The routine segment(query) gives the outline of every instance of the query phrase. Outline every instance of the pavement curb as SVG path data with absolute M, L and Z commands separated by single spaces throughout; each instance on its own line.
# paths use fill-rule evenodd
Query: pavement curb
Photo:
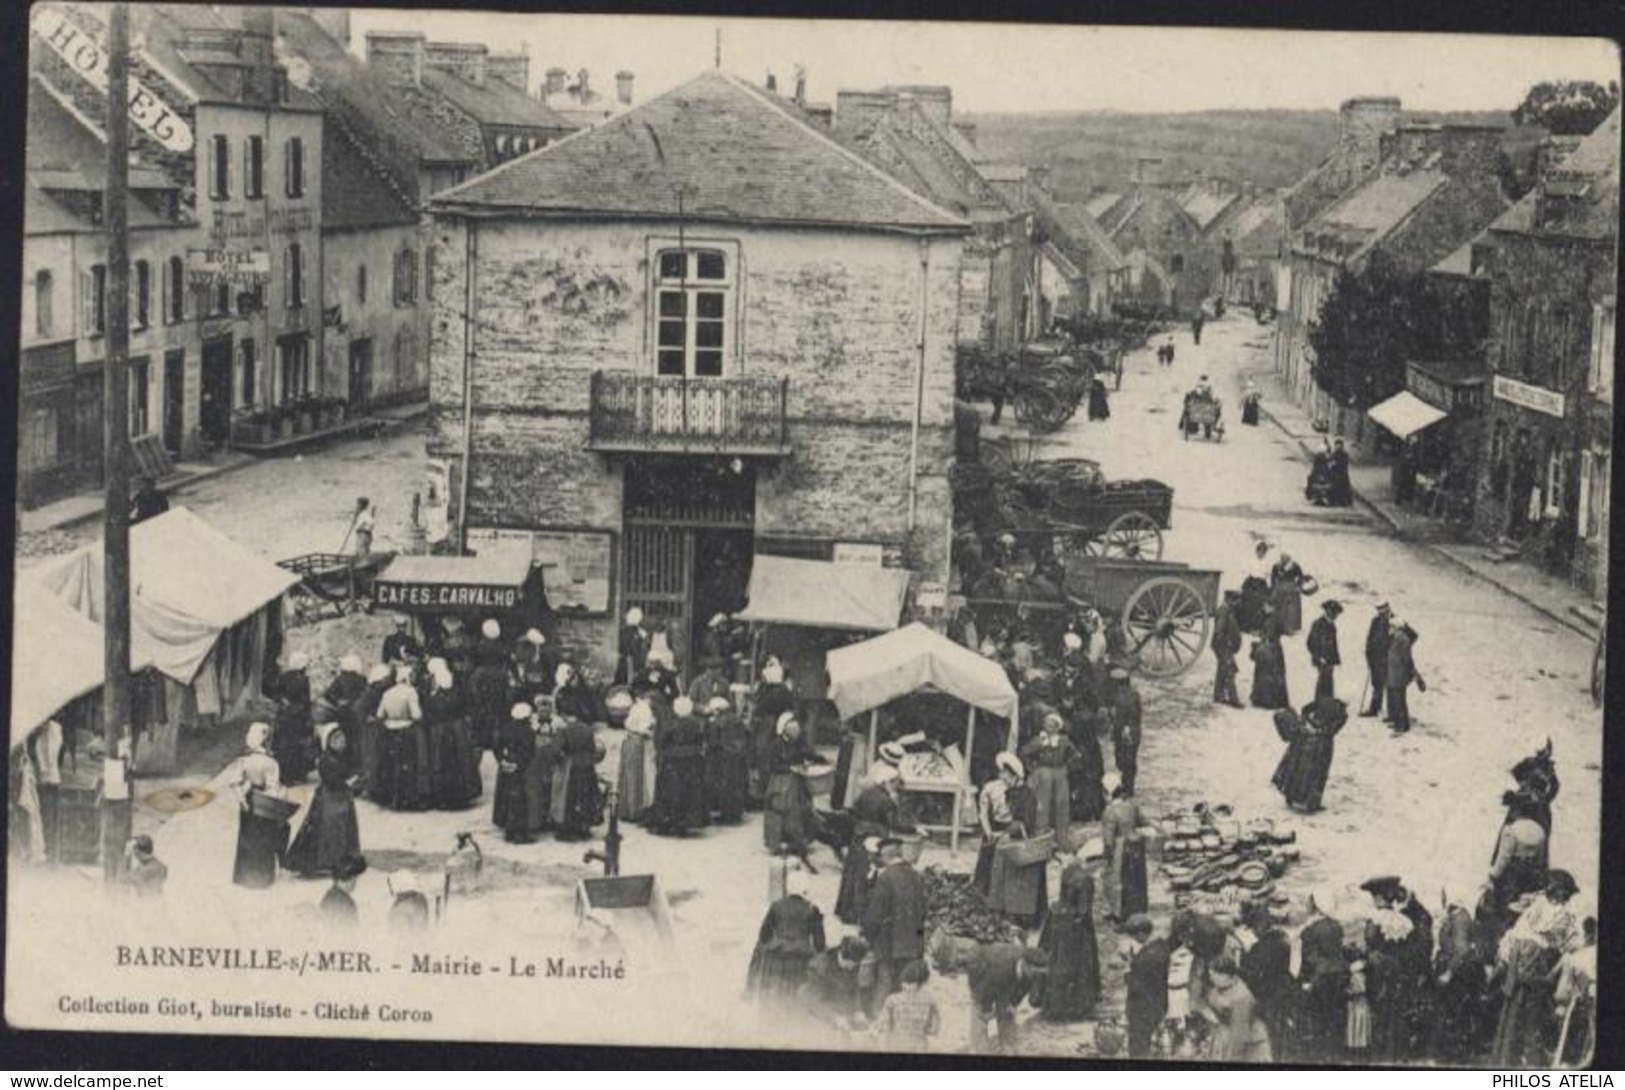
M 1458 569 L 1501 591 L 1551 620 L 1591 640 L 1599 635 L 1598 630 L 1532 598 L 1518 589 L 1496 578 L 1435 544 L 1417 540 L 1409 536 L 1397 520 L 1355 488 L 1352 493 L 1362 507 L 1369 511 L 1400 539 L 1415 547 L 1423 548 Z M 1296 444 L 1306 459 L 1313 459 L 1313 450 L 1304 439 L 1287 428 L 1276 415 L 1260 402 L 1260 413 L 1285 436 Z

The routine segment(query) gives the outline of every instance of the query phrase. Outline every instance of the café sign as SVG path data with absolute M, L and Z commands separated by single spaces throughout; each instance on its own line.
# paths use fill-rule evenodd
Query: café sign
M 479 610 L 508 611 L 519 607 L 520 588 L 494 585 L 401 583 L 379 581 L 374 584 L 375 605 L 387 608 L 445 611 Z
M 1560 418 L 1565 416 L 1565 396 L 1558 392 L 1520 382 L 1501 375 L 1495 375 L 1493 383 L 1493 396 L 1497 399 L 1537 412 Z
M 64 62 L 99 91 L 106 92 L 108 88 L 108 64 L 105 50 L 90 36 L 79 29 L 59 11 L 42 5 L 35 9 L 32 29 Z M 128 114 L 131 122 L 171 152 L 184 153 L 191 151 L 194 145 L 193 133 L 186 121 L 178 116 L 153 92 L 132 75 L 128 81 Z

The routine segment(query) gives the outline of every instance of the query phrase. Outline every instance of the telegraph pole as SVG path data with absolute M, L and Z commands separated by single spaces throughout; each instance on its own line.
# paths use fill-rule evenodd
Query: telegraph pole
M 103 453 L 105 488 L 104 533 L 104 601 L 103 618 L 105 673 L 102 706 L 106 756 L 104 760 L 101 850 L 105 882 L 116 882 L 122 875 L 125 845 L 131 829 L 131 808 L 123 749 L 129 740 L 131 615 L 129 523 L 130 496 L 129 401 L 129 314 L 128 193 L 129 143 L 128 96 L 129 58 L 129 12 L 125 2 L 111 7 L 108 38 L 107 157 L 104 208 L 108 242 L 105 304 L 106 346 L 103 389 Z

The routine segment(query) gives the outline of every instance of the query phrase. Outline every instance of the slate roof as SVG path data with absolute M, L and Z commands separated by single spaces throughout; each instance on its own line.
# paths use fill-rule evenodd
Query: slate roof
M 1126 194 L 1107 191 L 1090 196 L 1082 205 L 1089 216 L 1105 227 L 1105 218 L 1119 203 L 1123 201 Z
M 1439 170 L 1423 169 L 1400 173 L 1380 173 L 1360 184 L 1309 222 L 1304 229 L 1304 236 L 1330 235 L 1342 241 L 1354 244 L 1359 252 L 1367 250 L 1389 234 L 1448 182 L 1447 176 Z
M 685 216 L 696 219 L 843 226 L 861 229 L 964 233 L 969 223 L 921 197 L 877 167 L 786 111 L 772 96 L 721 72 L 710 71 L 591 129 L 580 131 L 440 194 L 431 204 L 435 210 L 675 220 L 681 186 Z
M 69 109 L 44 80 L 36 77 L 29 80 L 26 122 L 26 162 L 29 173 L 37 178 L 44 188 L 79 190 L 102 190 L 105 186 L 107 152 L 104 133 L 91 128 L 85 120 Z M 131 164 L 128 183 L 132 189 L 174 189 L 175 185 L 163 172 L 153 167 Z
M 220 83 L 210 69 L 240 65 L 235 53 L 186 44 L 188 32 L 241 30 L 243 10 L 226 5 L 135 4 L 131 8 L 131 32 L 142 36 L 146 53 L 156 62 L 165 76 L 182 84 L 184 89 L 200 102 L 235 103 L 242 101 L 230 88 Z M 277 105 L 279 109 L 319 113 L 322 104 L 314 96 L 290 83 L 287 100 Z M 105 26 L 99 13 L 96 17 L 99 26 Z M 99 34 L 105 41 L 105 29 Z
M 1474 278 L 1472 263 L 1473 247 L 1482 241 L 1482 234 L 1468 241 L 1435 264 L 1429 269 L 1430 273 L 1447 276 L 1465 278 Z
M 1238 253 L 1252 255 L 1276 256 L 1279 252 L 1285 228 L 1285 203 L 1275 195 L 1257 196 L 1233 218 L 1227 230 Z
M 355 138 L 341 123 L 326 127 L 322 158 L 322 231 L 413 225 L 419 218 L 413 202 L 401 188 L 381 177 L 375 159 L 357 145 Z
M 1550 169 L 1538 185 L 1492 223 L 1490 230 L 1507 233 L 1527 233 L 1587 239 L 1609 239 L 1617 230 L 1619 214 L 1619 174 L 1620 109 L 1616 110 Z M 1536 222 L 1543 191 L 1548 197 L 1545 222 Z M 1561 198 L 1560 204 L 1550 198 Z
M 582 127 L 536 99 L 500 79 L 488 79 L 484 86 L 478 86 L 454 74 L 425 66 L 422 73 L 422 83 L 425 88 L 442 95 L 481 124 L 536 128 L 562 133 Z
M 76 214 L 41 189 L 31 176 L 24 181 L 24 234 L 30 236 L 69 233 L 88 232 L 97 230 L 89 220 Z
M 1206 232 L 1211 225 L 1240 199 L 1241 193 L 1231 190 L 1223 190 L 1216 192 L 1208 185 L 1197 183 L 1186 189 L 1178 198 L 1179 205 L 1192 219 L 1202 231 Z
M 1085 205 L 1048 203 L 1048 209 L 1071 239 L 1087 253 L 1083 267 L 1088 271 L 1111 271 L 1126 267 L 1127 261 L 1121 251 L 1099 223 L 1088 211 Z

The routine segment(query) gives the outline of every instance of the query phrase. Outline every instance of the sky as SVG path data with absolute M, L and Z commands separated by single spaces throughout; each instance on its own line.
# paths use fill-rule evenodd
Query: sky
M 444 12 L 376 10 L 354 12 L 351 41 L 360 54 L 366 30 L 422 30 L 432 40 L 481 41 L 500 50 L 528 46 L 533 84 L 548 67 L 590 70 L 592 86 L 610 93 L 618 69 L 634 71 L 638 101 L 672 88 L 713 65 L 716 28 L 722 28 L 723 69 L 759 83 L 771 69 L 787 91 L 797 63 L 807 70 L 809 100 L 833 102 L 836 91 L 905 82 L 951 85 L 956 111 L 1112 110 L 1146 112 L 1239 108 L 1334 109 L 1349 96 L 1397 95 L 1409 109 L 1424 111 L 1511 109 L 1533 83 L 1552 78 L 1618 80 L 1620 62 L 1609 40 L 1491 36 L 971 24 Z

